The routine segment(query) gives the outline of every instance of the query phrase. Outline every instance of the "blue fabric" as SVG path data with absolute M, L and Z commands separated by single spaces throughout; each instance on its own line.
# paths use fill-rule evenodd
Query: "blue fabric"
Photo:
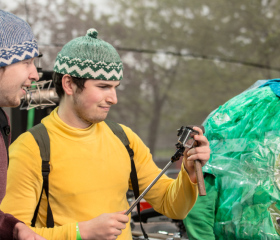
M 27 22 L 18 17 L 11 13 L 0 10 L 0 68 L 23 60 L 28 59 L 39 56 L 38 46 L 31 29 Z
M 267 82 L 260 86 L 261 87 L 270 86 L 271 90 L 279 97 L 280 97 L 280 79 L 270 79 L 272 80 L 268 80 Z

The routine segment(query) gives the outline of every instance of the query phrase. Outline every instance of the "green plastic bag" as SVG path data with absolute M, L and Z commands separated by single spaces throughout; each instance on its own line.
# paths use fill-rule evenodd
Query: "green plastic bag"
M 280 221 L 280 174 L 280 99 L 274 93 L 269 86 L 248 90 L 233 98 L 210 114 L 204 124 L 206 136 L 210 142 L 211 154 L 210 160 L 203 169 L 204 172 L 215 176 L 215 184 L 217 195 L 213 228 L 216 239 L 280 239 L 279 225 L 276 220 Z M 191 219 L 199 219 L 203 221 L 213 221 L 200 214 L 198 208 L 204 207 L 200 203 L 202 197 L 207 199 L 208 196 L 200 197 L 188 217 L 184 220 L 187 231 L 196 227 Z

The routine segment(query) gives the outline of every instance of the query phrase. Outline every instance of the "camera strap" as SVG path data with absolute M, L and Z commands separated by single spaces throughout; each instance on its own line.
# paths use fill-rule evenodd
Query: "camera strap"
M 133 190 L 135 199 L 137 199 L 139 196 L 140 195 L 139 190 L 138 179 L 135 165 L 133 157 L 134 157 L 134 151 L 130 148 L 129 143 L 129 141 L 122 127 L 118 124 L 114 122 L 108 121 L 110 120 L 105 120 L 106 124 L 110 127 L 113 132 L 122 142 L 125 146 L 127 150 L 130 157 L 131 163 L 131 170 L 130 177 Z M 144 229 L 142 225 L 140 210 L 140 203 L 138 203 L 137 206 L 137 211 L 139 219 L 140 225 L 143 235 L 145 239 L 148 239 L 148 236 Z

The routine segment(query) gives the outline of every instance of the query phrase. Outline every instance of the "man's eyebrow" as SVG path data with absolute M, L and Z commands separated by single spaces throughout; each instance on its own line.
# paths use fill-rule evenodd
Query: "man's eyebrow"
M 24 62 L 32 61 L 33 59 L 34 58 L 31 58 L 22 60 Z
M 114 86 L 113 84 L 105 82 L 101 82 L 99 83 L 98 84 L 98 85 L 107 86 L 116 87 L 120 86 L 120 82 L 118 85 Z

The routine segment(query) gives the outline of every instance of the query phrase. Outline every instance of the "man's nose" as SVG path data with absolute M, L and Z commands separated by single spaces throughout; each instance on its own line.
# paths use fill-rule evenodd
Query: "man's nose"
M 117 96 L 116 89 L 112 89 L 110 92 L 110 93 L 107 98 L 107 102 L 111 102 L 109 103 L 111 104 L 114 105 L 112 104 L 117 104 L 118 101 Z
M 34 63 L 33 63 L 30 70 L 29 79 L 32 81 L 38 81 L 39 79 L 39 75 L 36 67 Z

